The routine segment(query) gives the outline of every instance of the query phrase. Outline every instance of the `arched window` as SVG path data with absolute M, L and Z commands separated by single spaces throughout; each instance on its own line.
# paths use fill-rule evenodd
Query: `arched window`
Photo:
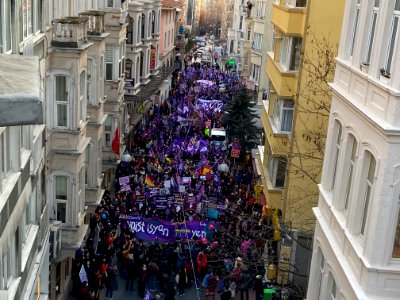
M 128 59 L 126 62 L 125 67 L 125 78 L 129 80 L 130 79 L 132 79 L 132 61 Z
M 363 189 L 360 194 L 362 202 L 361 215 L 361 226 L 360 231 L 361 235 L 364 235 L 366 227 L 369 209 L 369 205 L 371 201 L 371 198 L 374 182 L 376 167 L 376 160 L 370 151 L 366 151 L 364 156 L 362 178 L 363 182 L 361 182 Z
M 142 31 L 141 33 L 142 29 L 142 21 L 143 21 L 141 17 L 138 18 L 137 35 L 137 39 L 136 43 L 140 43 L 141 41 Z
M 341 123 L 337 120 L 334 121 L 333 136 L 333 141 L 334 141 L 332 157 L 333 161 L 331 162 L 333 163 L 332 168 L 332 180 L 330 184 L 331 191 L 332 190 L 333 190 L 335 186 L 337 169 L 338 163 L 339 154 L 341 145 L 342 129 Z
M 70 180 L 68 176 L 58 175 L 54 175 L 54 197 L 55 201 L 54 206 L 54 215 L 55 219 L 63 223 L 67 223 L 68 219 L 68 214 L 67 212 L 69 208 L 69 190 Z
M 155 19 L 155 13 L 156 12 L 152 11 L 151 18 L 151 33 L 154 34 L 155 32 L 155 28 L 156 24 Z
M 70 112 L 70 99 L 69 95 L 70 89 L 70 76 L 66 75 L 55 75 L 54 80 L 55 101 L 56 105 L 55 110 L 55 121 L 54 123 L 56 127 L 64 128 L 68 128 L 70 125 L 69 118 L 70 120 L 69 110 Z
M 127 44 L 133 44 L 133 30 L 134 22 L 132 18 L 129 18 L 129 23 L 127 27 L 126 37 L 127 39 Z
M 143 77 L 144 75 L 144 55 L 142 51 L 140 54 L 140 77 Z
M 344 195 L 344 210 L 348 211 L 349 205 L 350 193 L 351 193 L 353 177 L 356 161 L 357 152 L 358 148 L 358 144 L 356 139 L 353 135 L 349 134 L 347 141 L 345 161 L 344 162 L 344 166 L 348 169 L 344 173 L 346 177 L 345 186 L 346 187 Z
M 140 29 L 141 35 L 141 39 L 144 39 L 145 37 L 145 23 L 146 23 L 145 21 L 146 19 L 144 14 L 142 14 L 141 31 Z

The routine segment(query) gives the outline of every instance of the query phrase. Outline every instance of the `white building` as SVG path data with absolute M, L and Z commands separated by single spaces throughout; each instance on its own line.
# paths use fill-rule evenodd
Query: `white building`
M 0 127 L 0 299 L 61 299 L 66 297 L 69 291 L 72 261 L 75 251 L 86 237 L 88 218 L 100 201 L 105 188 L 110 186 L 117 157 L 112 148 L 112 142 L 118 129 L 120 136 L 120 153 L 124 151 L 124 135 L 129 129 L 129 115 L 124 102 L 125 72 L 129 71 L 139 84 L 148 83 L 153 70 L 150 57 L 152 48 L 158 49 L 161 8 L 161 1 L 117 0 L 0 0 L 0 54 L 18 54 L 38 57 L 40 89 L 44 100 L 43 107 L 45 125 L 23 125 L 16 123 L 11 127 Z M 126 42 L 130 34 L 137 39 L 130 52 L 132 56 L 131 69 L 126 68 Z M 127 35 L 128 17 L 128 5 L 134 18 L 143 17 L 143 25 L 136 24 Z M 133 12 L 139 6 L 140 15 Z M 157 55 L 154 68 L 158 66 Z
M 307 299 L 399 299 L 400 295 L 400 145 L 400 49 L 399 41 L 400 0 L 376 1 L 347 0 L 334 82 L 331 86 L 333 93 L 328 135 L 321 183 L 319 204 L 314 210 L 317 221 L 314 242 L 314 248 Z

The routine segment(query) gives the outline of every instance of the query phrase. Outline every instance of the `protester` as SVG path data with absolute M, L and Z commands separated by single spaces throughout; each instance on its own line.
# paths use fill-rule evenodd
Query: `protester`
M 125 289 L 130 292 L 137 281 L 137 293 L 142 298 L 154 299 L 162 294 L 165 300 L 175 299 L 176 287 L 180 296 L 185 295 L 193 282 L 200 292 L 203 287 L 207 299 L 215 299 L 217 292 L 223 300 L 234 297 L 237 289 L 246 296 L 254 273 L 263 267 L 260 250 L 270 236 L 259 229 L 261 210 L 253 194 L 248 192 L 252 184 L 252 173 L 246 165 L 230 164 L 228 150 L 221 144 L 212 144 L 209 136 L 205 134 L 205 126 L 220 126 L 223 108 L 243 85 L 235 74 L 226 74 L 219 69 L 196 63 L 187 66 L 184 72 L 178 74 L 169 98 L 161 104 L 147 124 L 139 125 L 129 142 L 129 152 L 122 155 L 116 171 L 115 192 L 106 191 L 99 205 L 90 217 L 89 236 L 84 246 L 76 251 L 72 276 L 75 294 L 83 299 L 99 299 L 103 287 L 107 297 L 111 299 L 116 288 L 116 272 L 125 280 Z M 226 165 L 228 170 L 222 171 L 221 165 Z

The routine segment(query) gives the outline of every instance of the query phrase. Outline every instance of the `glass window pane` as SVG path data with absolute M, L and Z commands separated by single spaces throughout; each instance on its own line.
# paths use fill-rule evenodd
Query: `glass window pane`
M 63 176 L 56 176 L 56 185 L 55 189 L 56 193 L 55 192 L 56 199 L 68 200 L 67 199 L 67 177 Z
M 66 223 L 66 205 L 68 205 L 64 202 L 57 202 L 57 220 L 63 222 L 61 223 Z
M 353 54 L 354 47 L 358 24 L 359 14 L 360 10 L 359 7 L 356 7 L 356 9 L 354 21 L 352 33 L 351 43 L 350 48 L 350 56 L 354 55 Z
M 67 110 L 68 106 L 63 104 L 57 104 L 57 126 L 61 126 L 66 127 L 67 125 Z
M 385 65 L 385 70 L 390 73 L 391 69 L 392 62 L 394 49 L 395 44 L 397 36 L 397 30 L 399 17 L 395 16 L 392 23 L 392 27 L 389 44 L 388 48 L 388 52 Z

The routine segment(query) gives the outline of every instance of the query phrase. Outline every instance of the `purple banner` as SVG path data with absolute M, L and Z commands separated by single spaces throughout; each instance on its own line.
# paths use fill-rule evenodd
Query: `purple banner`
M 216 222 L 210 221 L 190 221 L 179 223 L 174 223 L 170 221 L 150 219 L 141 218 L 136 216 L 126 215 L 121 215 L 120 219 L 126 221 L 132 232 L 136 232 L 137 238 L 147 241 L 153 241 L 157 240 L 165 243 L 174 242 L 178 239 L 192 239 L 195 237 L 201 238 L 206 236 L 207 230 L 211 224 L 216 228 L 220 225 Z

